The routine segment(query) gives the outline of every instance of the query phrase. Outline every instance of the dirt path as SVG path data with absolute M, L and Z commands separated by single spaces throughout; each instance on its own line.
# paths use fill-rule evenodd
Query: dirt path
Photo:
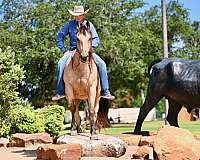
M 36 155 L 36 147 L 32 148 L 28 148 L 14 147 L 7 148 L 1 147 L 0 150 L 0 160 L 36 160 L 37 156 Z M 131 160 L 131 156 L 133 153 L 136 146 L 129 146 L 126 151 L 125 155 L 119 158 L 107 157 L 82 157 L 81 160 Z
M 0 150 L 0 159 L 3 160 L 36 160 L 36 148 L 27 148 L 15 147 L 11 147 L 7 148 L 1 147 Z

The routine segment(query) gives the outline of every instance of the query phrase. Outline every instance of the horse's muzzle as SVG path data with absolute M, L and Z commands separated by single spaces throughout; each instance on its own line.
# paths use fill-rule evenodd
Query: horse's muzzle
M 86 62 L 88 57 L 89 57 L 89 54 L 87 52 L 83 51 L 80 56 L 81 60 L 81 62 L 85 63 Z
M 81 62 L 86 63 L 88 56 L 84 57 L 82 55 L 81 58 L 80 56 Z

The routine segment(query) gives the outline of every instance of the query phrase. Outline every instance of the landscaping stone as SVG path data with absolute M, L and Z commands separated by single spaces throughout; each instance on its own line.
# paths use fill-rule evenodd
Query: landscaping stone
M 135 146 L 139 145 L 140 141 L 141 141 L 142 135 L 138 135 L 128 134 L 123 134 L 115 136 L 121 139 L 129 145 L 137 145 Z
M 148 146 L 142 146 L 140 147 L 133 153 L 132 158 L 135 159 L 153 159 L 153 148 Z
M 82 149 L 82 157 L 119 157 L 125 154 L 127 146 L 127 145 L 125 142 L 118 138 L 111 136 L 99 134 L 98 136 L 98 140 L 90 140 L 90 134 L 88 133 L 84 133 L 86 134 L 82 134 L 75 136 L 65 135 L 58 138 L 57 141 L 58 144 L 80 144 Z
M 81 146 L 78 144 L 49 144 L 45 145 L 38 147 L 37 152 L 36 150 L 37 155 L 37 159 L 42 160 L 80 160 L 81 156 Z
M 142 136 L 140 141 L 139 146 L 147 145 L 148 146 L 153 146 L 154 138 L 155 140 L 155 135 L 153 136 Z
M 12 136 L 10 139 L 10 144 L 9 142 L 8 147 L 27 147 L 35 145 L 44 144 L 52 143 L 53 141 L 52 137 L 47 133 L 41 133 L 29 134 L 21 133 L 17 133 L 13 135 Z
M 155 137 L 153 146 L 159 160 L 182 160 L 183 158 L 189 160 L 199 160 L 200 158 L 200 141 L 199 141 L 187 130 L 171 126 L 165 126 L 158 131 L 158 135 Z
M 8 143 L 9 143 L 9 139 L 5 138 L 0 138 L 0 147 L 7 147 Z

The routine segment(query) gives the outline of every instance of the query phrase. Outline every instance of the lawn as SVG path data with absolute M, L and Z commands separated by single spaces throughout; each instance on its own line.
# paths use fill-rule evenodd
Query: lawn
M 104 134 L 119 134 L 129 132 L 127 133 L 133 132 L 133 131 L 135 124 L 116 124 L 111 126 L 113 127 L 111 128 L 102 129 L 101 133 Z M 194 134 L 196 135 L 200 135 L 200 121 L 191 121 L 189 122 L 180 122 L 180 128 L 183 128 L 188 130 Z M 144 122 L 142 127 L 142 131 L 154 131 L 158 130 L 161 126 L 165 124 L 165 122 L 163 121 L 152 121 L 148 122 Z
M 101 130 L 101 132 L 102 134 L 113 135 L 125 133 L 129 133 L 133 132 L 135 124 L 113 124 L 111 128 L 106 128 Z M 181 122 L 179 123 L 180 127 L 188 130 L 195 135 L 200 135 L 200 121 L 190 121 L 186 122 Z M 144 122 L 142 127 L 142 131 L 151 131 L 149 132 L 157 131 L 161 126 L 165 124 L 165 122 L 163 121 L 151 121 L 147 122 L 148 121 Z M 60 132 L 60 135 L 67 134 L 65 133 L 70 133 L 69 128 L 68 126 L 67 130 L 64 130 Z M 89 132 L 88 130 L 87 132 Z

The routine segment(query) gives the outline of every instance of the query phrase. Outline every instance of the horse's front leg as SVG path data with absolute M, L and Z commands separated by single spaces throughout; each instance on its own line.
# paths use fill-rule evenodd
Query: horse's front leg
M 91 87 L 89 97 L 89 101 L 88 99 L 89 105 L 89 110 L 90 124 L 91 130 L 90 128 L 91 138 L 92 140 L 96 140 L 98 139 L 97 130 L 96 119 L 97 121 L 97 115 L 99 107 L 100 106 L 96 105 L 96 87 Z
M 71 127 L 71 134 L 70 132 L 71 136 L 73 136 L 77 135 L 77 126 L 75 118 L 76 107 L 73 101 L 70 103 L 70 109 L 72 118 Z
M 80 127 L 81 125 L 81 118 L 79 112 L 79 106 L 81 101 L 79 100 L 75 100 L 74 102 L 75 112 L 74 117 L 75 115 L 74 119 L 75 117 L 75 124 L 77 132 L 78 133 L 82 132 L 81 131 Z
M 72 136 L 77 135 L 77 126 L 75 116 L 76 118 L 75 114 L 76 110 L 76 105 L 74 99 L 73 89 L 71 85 L 67 83 L 65 83 L 65 93 L 68 103 L 72 118 L 71 125 L 71 134 Z

